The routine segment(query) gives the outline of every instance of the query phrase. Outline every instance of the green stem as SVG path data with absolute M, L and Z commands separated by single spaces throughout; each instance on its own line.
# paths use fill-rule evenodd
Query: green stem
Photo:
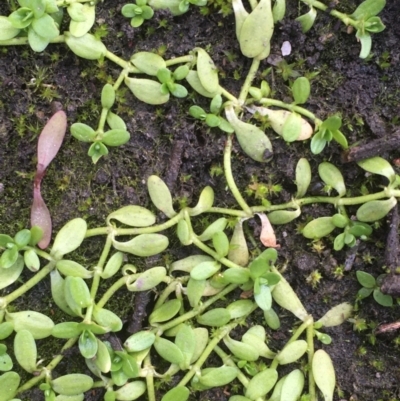
M 185 386 L 191 379 L 200 369 L 214 349 L 226 334 L 227 334 L 234 328 L 239 324 L 236 321 L 229 324 L 218 329 L 213 338 L 211 339 L 200 357 L 192 367 L 190 371 L 181 379 L 177 386 Z
M 352 19 L 346 14 L 340 12 L 336 10 L 330 10 L 329 14 L 339 19 L 346 25 L 351 25 L 355 27 L 359 26 L 358 25 L 358 21 Z M 327 6 L 321 2 L 316 0 L 300 0 L 310 6 L 314 7 L 323 11 L 324 11 L 328 10 L 328 6 Z
M 94 269 L 94 274 L 91 287 L 90 294 L 92 300 L 91 305 L 87 308 L 84 321 L 91 322 L 93 310 L 95 304 L 95 300 L 100 283 L 101 276 L 107 258 L 111 249 L 112 243 L 112 236 L 110 233 L 107 237 L 102 253 L 96 267 Z
M 238 100 L 239 100 L 239 104 L 244 104 L 248 94 L 249 90 L 254 79 L 258 71 L 260 63 L 260 60 L 254 58 L 251 66 L 241 90 Z
M 282 350 L 289 344 L 293 342 L 298 339 L 301 334 L 310 326 L 312 327 L 313 322 L 313 318 L 310 314 L 304 321 L 297 329 L 295 332 L 286 344 L 284 348 Z M 270 368 L 275 369 L 278 367 L 279 363 L 277 357 L 280 353 L 278 353 L 276 357 L 273 360 L 271 364 Z
M 182 219 L 183 211 L 182 211 L 165 223 L 149 227 L 135 228 L 114 228 L 109 226 L 107 227 L 101 227 L 87 230 L 85 237 L 86 238 L 99 235 L 103 235 L 107 234 L 111 232 L 116 236 L 129 235 L 135 235 L 147 233 L 154 233 L 162 231 L 174 226 Z
M 293 104 L 289 104 L 282 101 L 277 100 L 268 98 L 263 98 L 258 101 L 264 106 L 275 106 L 283 108 L 302 115 L 308 118 L 313 121 L 316 125 L 320 125 L 322 122 L 322 120 L 318 119 L 313 113 L 306 109 L 302 107 Z
M 109 59 L 111 61 L 123 68 L 125 70 L 127 70 L 131 72 L 137 72 L 139 73 L 140 71 L 131 65 L 130 62 L 126 61 L 123 59 L 117 56 L 111 52 L 107 50 L 105 57 Z
M 146 381 L 147 389 L 148 401 L 156 401 L 155 391 L 154 384 L 154 377 L 152 371 L 151 359 L 150 354 L 147 354 L 144 361 L 144 367 L 148 369 L 148 373 L 146 375 Z
M 237 202 L 244 211 L 248 217 L 253 216 L 252 210 L 247 204 L 236 185 L 233 175 L 231 165 L 232 140 L 232 136 L 227 134 L 227 139 L 225 144 L 224 155 L 224 167 L 225 177 L 229 188 L 232 194 L 235 198 Z
M 96 133 L 97 133 L 96 138 L 96 140 L 103 140 L 104 128 L 106 121 L 107 116 L 109 109 L 105 108 L 102 108 L 102 109 L 98 126 Z
M 110 287 L 107 290 L 103 295 L 101 299 L 96 303 L 97 308 L 102 308 L 115 293 L 118 290 L 126 284 L 129 278 L 136 278 L 140 275 L 138 274 L 134 274 L 136 275 L 127 275 L 122 277 L 117 281 Z
M 51 372 L 61 361 L 64 357 L 63 352 L 71 348 L 75 344 L 79 337 L 75 337 L 68 340 L 62 348 L 59 354 L 55 357 L 53 359 L 41 372 L 38 376 L 33 377 L 33 378 L 26 382 L 22 386 L 17 389 L 16 394 L 18 394 L 31 388 L 37 384 L 45 378 L 49 371 Z
M 210 298 L 205 302 L 196 310 L 192 310 L 166 323 L 163 325 L 159 326 L 154 329 L 155 332 L 160 335 L 167 330 L 178 325 L 179 324 L 193 318 L 197 315 L 201 313 L 207 308 L 220 299 L 237 288 L 239 286 L 236 284 L 231 284 L 225 288 L 217 294 Z
M 214 348 L 214 352 L 220 357 L 224 365 L 237 368 L 238 372 L 237 378 L 242 384 L 246 389 L 249 383 L 249 380 L 237 366 L 234 361 L 233 361 L 231 356 L 226 353 L 217 345 Z
M 196 59 L 196 57 L 192 55 L 185 55 L 187 56 L 182 56 L 172 59 L 166 61 L 166 65 L 167 67 L 178 64 L 189 63 L 194 63 Z
M 13 38 L 8 40 L 0 41 L 0 46 L 8 46 L 23 45 L 27 45 L 29 44 L 28 39 L 28 37 L 19 37 L 17 38 Z M 64 35 L 59 35 L 50 41 L 50 43 L 64 43 L 65 39 Z
M 94 0 L 60 0 L 56 2 L 56 3 L 58 7 L 65 7 L 74 3 L 82 3 L 91 2 Z M 96 3 L 98 2 L 96 1 L 95 1 Z
M 197 236 L 196 236 L 192 238 L 193 242 L 193 244 L 197 246 L 200 249 L 211 256 L 216 260 L 223 264 L 227 267 L 232 268 L 243 268 L 243 267 L 236 264 L 228 259 L 224 257 L 220 257 L 213 249 L 209 247 L 201 241 L 199 240 Z
M 308 347 L 307 351 L 308 353 L 308 377 L 309 389 L 310 401 L 318 401 L 316 395 L 316 389 L 315 382 L 312 370 L 312 362 L 314 355 L 314 333 L 313 322 L 314 324 L 312 317 L 311 318 L 311 323 L 307 328 L 306 334 Z
M 234 103 L 235 105 L 238 104 L 238 99 L 233 95 L 225 89 L 224 88 L 220 86 L 219 89 L 221 91 L 221 95 L 223 96 Z
M 56 264 L 56 260 L 52 260 L 30 279 L 20 287 L 11 293 L 5 296 L 0 298 L 0 309 L 6 308 L 8 304 L 24 294 L 36 285 L 53 270 Z

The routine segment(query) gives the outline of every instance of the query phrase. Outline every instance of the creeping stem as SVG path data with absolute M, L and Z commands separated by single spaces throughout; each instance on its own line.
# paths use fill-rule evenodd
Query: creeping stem
M 247 204 L 236 185 L 232 172 L 231 163 L 232 141 L 232 136 L 227 134 L 227 139 L 225 144 L 224 155 L 224 167 L 225 177 L 229 188 L 238 203 L 245 213 L 248 218 L 254 214 L 251 209 Z

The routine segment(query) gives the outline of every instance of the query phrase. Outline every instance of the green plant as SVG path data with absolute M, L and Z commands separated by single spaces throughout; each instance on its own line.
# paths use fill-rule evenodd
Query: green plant
M 393 300 L 391 296 L 382 293 L 379 286 L 379 282 L 382 280 L 385 275 L 380 275 L 376 280 L 371 274 L 361 271 L 356 272 L 358 282 L 362 285 L 362 288 L 358 291 L 357 296 L 358 300 L 362 300 L 372 294 L 376 302 L 381 305 L 389 307 L 393 305 Z

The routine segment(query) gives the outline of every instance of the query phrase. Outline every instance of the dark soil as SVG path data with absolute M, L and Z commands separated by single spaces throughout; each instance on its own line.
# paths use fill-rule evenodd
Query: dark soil
M 68 220 L 78 216 L 87 219 L 90 227 L 104 226 L 105 217 L 113 210 L 131 203 L 151 207 L 145 184 L 148 175 L 157 174 L 167 182 L 177 201 L 195 204 L 202 188 L 211 185 L 216 193 L 216 206 L 237 208 L 233 198 L 226 190 L 223 176 L 211 175 L 211 169 L 222 165 L 224 136 L 189 117 L 187 110 L 193 103 L 206 107 L 209 102 L 197 95 L 184 100 L 171 99 L 166 105 L 155 107 L 138 102 L 128 91 L 120 91 L 117 109 L 127 123 L 132 139 L 124 146 L 111 149 L 110 154 L 94 165 L 86 154 L 88 146 L 67 135 L 62 148 L 50 167 L 42 184 L 43 195 L 51 211 L 55 233 Z M 359 45 L 343 24 L 321 12 L 313 29 L 304 35 L 294 21 L 299 11 L 297 1 L 289 0 L 286 19 L 275 28 L 270 59 L 263 61 L 260 71 L 264 71 L 281 59 L 280 47 L 286 39 L 292 44 L 292 54 L 284 59 L 291 69 L 301 75 L 317 73 L 312 80 L 312 92 L 306 107 L 322 118 L 340 112 L 344 122 L 343 131 L 351 144 L 363 145 L 375 140 L 376 148 L 368 151 L 368 156 L 379 154 L 389 160 L 399 173 L 399 141 L 391 146 L 380 146 L 399 130 L 400 102 L 399 1 L 388 0 L 381 17 L 387 29 L 373 36 L 372 56 L 366 61 L 359 59 Z M 118 76 L 120 69 L 108 61 L 100 63 L 79 59 L 63 45 L 50 45 L 44 53 L 36 54 L 26 47 L 0 48 L 0 231 L 11 235 L 28 226 L 32 193 L 32 181 L 36 166 L 36 140 L 39 132 L 59 102 L 68 115 L 69 124 L 78 121 L 96 126 L 101 87 Z M 331 306 L 346 301 L 354 303 L 359 286 L 355 276 L 356 269 L 378 276 L 388 262 L 385 252 L 390 216 L 377 225 L 370 240 L 339 252 L 332 251 L 332 239 L 325 239 L 313 245 L 297 232 L 311 217 L 333 214 L 333 207 L 319 206 L 304 207 L 300 218 L 295 222 L 275 229 L 280 244 L 279 265 L 288 264 L 285 274 L 310 313 L 317 317 L 322 316 Z M 241 55 L 234 33 L 234 18 L 215 12 L 204 18 L 196 8 L 178 19 L 160 12 L 141 29 L 133 29 L 120 13 L 122 1 L 110 0 L 98 6 L 97 25 L 107 24 L 108 35 L 103 39 L 108 49 L 126 60 L 136 51 L 165 51 L 165 59 L 188 54 L 195 46 L 207 48 L 223 76 L 222 85 L 237 95 L 251 62 Z M 362 302 L 353 322 L 327 330 L 334 342 L 326 347 L 334 362 L 339 392 L 335 400 L 392 401 L 400 398 L 399 381 L 398 330 L 375 334 L 378 326 L 399 320 L 398 306 L 382 308 L 370 297 Z M 371 192 L 378 190 L 382 179 L 366 180 L 364 173 L 352 162 L 344 163 L 345 156 L 336 144 L 331 144 L 319 156 L 311 155 L 308 142 L 287 145 L 268 129 L 274 148 L 274 158 L 267 164 L 254 163 L 235 145 L 232 164 L 238 187 L 244 192 L 253 181 L 283 185 L 283 191 L 269 198 L 274 203 L 287 201 L 295 191 L 293 183 L 295 166 L 300 157 L 306 157 L 315 171 L 321 161 L 330 161 L 341 169 L 351 194 L 360 195 L 360 186 L 366 184 Z M 113 305 L 126 321 L 144 318 L 143 308 L 131 306 L 134 297 L 129 292 Z M 47 281 L 29 293 L 29 309 L 46 310 L 52 307 Z M 288 82 L 283 79 L 280 69 L 273 66 L 267 78 L 277 99 L 289 100 Z M 293 319 L 287 316 L 282 319 L 283 330 L 271 335 L 271 347 L 282 345 L 289 336 Z M 80 355 L 72 350 L 57 370 L 79 371 Z M 93 263 L 102 244 L 100 240 L 91 240 L 84 257 Z M 190 254 L 191 248 L 180 249 L 174 238 L 168 257 L 175 259 Z M 223 391 L 211 391 L 201 395 L 199 399 L 223 401 L 229 397 Z M 338 9 L 344 12 L 354 10 L 360 0 L 339 1 Z M 315 172 L 311 189 L 317 195 L 323 186 Z M 41 391 L 26 394 L 25 400 L 42 400 Z M 323 278 L 313 286 L 309 279 L 318 270 Z M 94 391 L 86 400 L 102 400 L 101 391 Z M 8 15 L 8 4 L 0 4 L 0 15 Z M 396 241 L 391 245 L 391 256 L 399 254 Z M 249 224 L 250 230 L 258 230 L 258 222 Z M 333 273 L 343 265 L 343 277 Z M 260 201 L 250 197 L 248 201 L 253 206 Z M 141 267 L 144 261 L 134 261 Z M 153 260 L 145 264 L 154 267 Z

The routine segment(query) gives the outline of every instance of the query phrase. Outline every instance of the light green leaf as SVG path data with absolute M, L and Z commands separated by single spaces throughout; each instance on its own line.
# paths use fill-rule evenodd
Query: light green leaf
M 14 27 L 13 25 L 8 18 L 4 16 L 0 16 L 0 41 L 5 41 L 13 38 L 19 34 L 20 30 L 20 29 Z
M 31 332 L 31 333 L 35 339 L 41 339 L 50 336 L 54 325 L 53 321 L 47 316 L 38 312 L 37 311 L 26 311 L 11 313 L 6 313 L 6 320 L 12 323 L 16 332 L 23 330 L 27 330 Z
M 144 272 L 132 283 L 128 282 L 127 284 L 128 290 L 133 291 L 146 291 L 156 286 L 163 280 L 166 275 L 166 269 L 163 267 L 154 267 L 149 269 Z
M 278 372 L 274 369 L 266 369 L 256 374 L 254 377 L 252 377 L 249 383 L 245 392 L 245 396 L 251 399 L 251 400 L 255 400 L 266 395 L 274 386 L 277 381 L 278 377 Z
M 255 8 L 244 20 L 239 33 L 239 42 L 242 53 L 247 57 L 254 58 L 262 54 L 262 58 L 266 58 L 269 54 L 270 48 L 270 40 L 272 36 L 274 28 L 274 23 L 270 0 L 260 0 L 258 4 Z
M 343 177 L 340 171 L 337 167 L 332 164 L 328 162 L 322 162 L 318 167 L 318 171 L 321 178 L 325 183 L 327 185 L 335 189 L 338 193 L 341 198 L 346 194 L 346 189 Z
M 280 365 L 284 365 L 292 363 L 298 360 L 304 355 L 307 350 L 308 346 L 306 340 L 296 340 L 286 345 L 283 350 L 279 352 L 276 358 Z
M 214 92 L 210 92 L 205 89 L 201 82 L 197 71 L 191 70 L 186 77 L 186 79 L 190 86 L 197 92 L 201 95 L 208 98 L 213 98 L 218 94 L 220 93 L 221 89 L 218 85 L 218 87 Z
M 80 218 L 77 218 L 70 221 L 62 227 L 56 236 L 52 249 L 50 254 L 57 259 L 59 259 L 64 255 L 73 251 L 79 247 L 83 241 L 85 237 L 87 226 L 86 221 Z
M 158 254 L 162 252 L 168 247 L 169 241 L 167 237 L 161 234 L 141 234 L 126 242 L 120 242 L 114 239 L 112 242 L 115 249 L 138 256 L 145 257 L 154 255 Z
M 200 48 L 196 48 L 197 52 L 197 71 L 198 77 L 202 86 L 206 91 L 210 93 L 214 93 L 218 91 L 219 85 L 218 75 L 218 71 L 213 61 L 206 51 Z
M 94 60 L 98 60 L 104 57 L 107 51 L 106 47 L 101 41 L 97 39 L 92 35 L 88 33 L 78 38 L 67 32 L 64 33 L 65 38 L 65 42 L 67 45 L 76 55 L 85 59 Z
M 373 157 L 357 162 L 360 167 L 369 172 L 374 174 L 378 174 L 387 177 L 390 183 L 393 184 L 396 178 L 396 174 L 393 168 L 390 163 L 386 160 L 380 157 Z
M 318 239 L 328 235 L 336 228 L 332 221 L 332 217 L 328 216 L 320 217 L 309 222 L 304 228 L 302 233 L 306 238 L 313 239 Z
M 324 350 L 320 349 L 315 352 L 312 362 L 312 373 L 313 373 L 315 382 L 322 393 L 325 401 L 332 401 L 335 388 L 335 383 L 336 379 L 333 364 L 329 356 Z
M 302 28 L 302 32 L 305 33 L 309 31 L 312 27 L 315 21 L 317 14 L 317 12 L 315 8 L 311 6 L 308 12 L 308 13 L 302 15 L 296 18 L 296 20 L 300 23 Z
M 5 288 L 13 283 L 18 279 L 22 272 L 24 267 L 24 261 L 23 257 L 17 254 L 17 258 L 15 262 L 10 267 L 6 268 L 0 268 L 0 289 L 1 289 Z
M 33 373 L 37 368 L 37 349 L 36 345 L 35 340 L 31 332 L 27 330 L 21 330 L 16 333 L 14 340 L 14 355 L 17 361 L 22 368 L 29 373 Z
M 80 11 L 81 15 L 86 19 L 79 21 L 73 19 L 70 21 L 69 30 L 74 37 L 81 37 L 89 32 L 94 24 L 95 20 L 95 5 L 91 5 L 90 3 L 84 3 Z
M 125 77 L 125 83 L 134 95 L 140 100 L 146 103 L 153 105 L 157 105 L 165 103 L 168 101 L 170 96 L 169 93 L 163 94 L 161 90 L 162 83 L 148 79 L 144 79 Z
M 76 373 L 74 374 L 70 374 L 58 377 L 58 378 L 51 381 L 51 385 L 53 390 L 57 393 L 63 395 L 77 395 L 87 391 L 92 388 L 93 384 L 93 380 L 90 376 L 83 374 Z
M 364 204 L 358 208 L 356 215 L 358 220 L 362 222 L 373 222 L 381 219 L 387 215 L 390 211 L 390 210 L 396 206 L 397 202 L 396 197 L 392 197 L 386 200 L 381 200 L 371 201 Z
M 173 207 L 172 197 L 170 192 L 167 186 L 163 180 L 157 176 L 153 175 L 148 178 L 147 183 L 148 191 L 153 204 L 167 216 L 170 218 L 175 217 L 176 213 Z

